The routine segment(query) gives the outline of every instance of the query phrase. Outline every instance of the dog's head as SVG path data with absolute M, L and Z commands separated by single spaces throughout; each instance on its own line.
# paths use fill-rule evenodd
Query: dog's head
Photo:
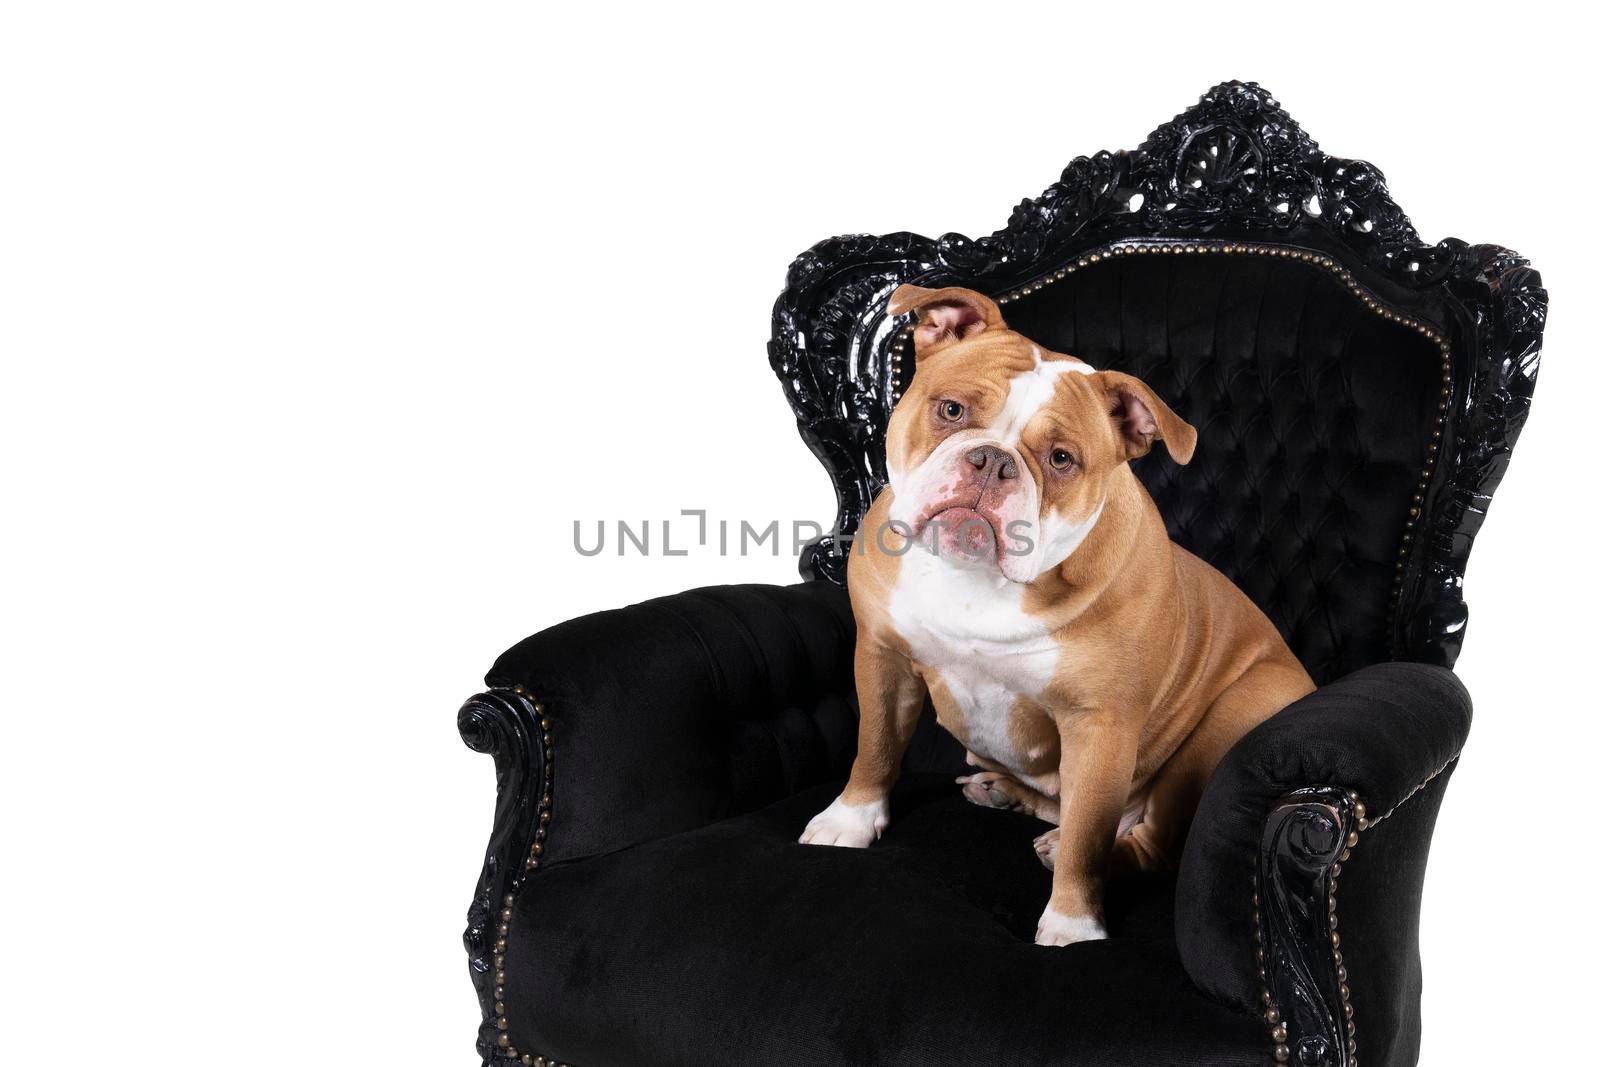
M 917 313 L 914 341 L 918 372 L 889 419 L 886 447 L 894 503 L 889 517 L 922 547 L 976 566 L 996 566 L 1009 580 L 1027 583 L 1061 564 L 1082 542 L 1100 517 L 1115 471 L 1162 440 L 1177 463 L 1190 461 L 1197 434 L 1138 378 L 1117 372 L 1099 372 L 1078 359 L 1047 351 L 1007 327 L 996 304 L 982 294 L 963 288 L 928 289 L 904 284 L 890 298 L 890 314 Z

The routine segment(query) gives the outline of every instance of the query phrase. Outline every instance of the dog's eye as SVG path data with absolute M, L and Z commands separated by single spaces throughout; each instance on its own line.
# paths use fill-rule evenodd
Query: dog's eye
M 944 400 L 939 403 L 938 410 L 940 417 L 947 421 L 954 422 L 959 421 L 964 414 L 966 408 L 960 403 L 953 400 Z
M 1049 460 L 1052 466 L 1059 470 L 1064 470 L 1072 465 L 1073 461 L 1071 454 L 1064 449 L 1057 448 L 1052 450 L 1049 456 Z

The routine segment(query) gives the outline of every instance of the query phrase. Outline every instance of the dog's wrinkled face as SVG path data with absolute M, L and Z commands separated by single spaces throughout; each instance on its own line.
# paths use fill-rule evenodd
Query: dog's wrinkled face
M 1180 419 L 1138 378 L 1115 372 L 1098 372 L 1078 359 L 1049 352 L 1006 327 L 997 306 L 981 293 L 955 288 L 931 290 L 905 284 L 891 297 L 890 314 L 916 311 L 916 376 L 890 417 L 886 444 L 893 503 L 890 520 L 908 529 L 918 546 L 973 566 L 996 567 L 1010 581 L 1027 583 L 1061 564 L 1089 534 L 1101 514 L 1114 471 L 1161 439 L 1179 464 L 1188 462 L 1195 445 L 1195 430 Z

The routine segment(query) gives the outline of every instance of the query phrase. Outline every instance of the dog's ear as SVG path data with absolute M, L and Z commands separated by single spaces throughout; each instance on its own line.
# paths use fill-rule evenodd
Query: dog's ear
M 1130 459 L 1146 455 L 1156 439 L 1164 441 L 1171 456 L 1180 465 L 1187 464 L 1193 456 L 1197 441 L 1197 430 L 1177 415 L 1140 379 L 1120 372 L 1106 371 L 1095 374 L 1105 392 L 1114 429 L 1123 443 L 1125 458 Z
M 986 296 L 970 289 L 955 287 L 931 289 L 905 283 L 896 289 L 889 301 L 888 312 L 892 317 L 916 311 L 917 320 L 913 335 L 916 356 L 921 359 L 955 342 L 988 330 L 1005 329 L 1005 323 L 995 302 Z

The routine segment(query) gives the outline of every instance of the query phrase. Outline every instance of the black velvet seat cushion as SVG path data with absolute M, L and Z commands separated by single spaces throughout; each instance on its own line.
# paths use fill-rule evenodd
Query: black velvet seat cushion
M 836 794 L 838 782 L 810 789 L 757 812 L 591 858 L 557 864 L 534 875 L 517 898 L 507 957 L 506 999 L 513 1046 L 586 1066 L 670 1064 L 1020 1064 L 1261 1065 L 1269 1057 L 1263 1024 L 1202 997 L 1182 971 L 1173 941 L 1172 881 L 1147 877 L 1113 884 L 1107 901 L 1111 939 L 1057 950 L 1032 945 L 1033 926 L 1049 894 L 1049 876 L 1033 855 L 1030 840 L 1046 826 L 1025 816 L 970 806 L 947 775 L 912 775 L 892 797 L 893 824 L 868 851 L 802 846 L 795 842 L 806 821 Z

